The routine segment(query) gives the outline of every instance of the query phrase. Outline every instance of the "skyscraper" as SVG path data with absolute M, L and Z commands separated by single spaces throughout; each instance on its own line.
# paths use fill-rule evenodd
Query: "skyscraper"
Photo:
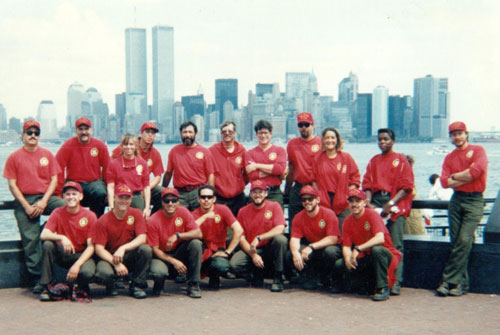
M 139 129 L 141 124 L 147 117 L 147 62 L 146 39 L 146 29 L 138 28 L 128 28 L 125 30 L 126 66 L 126 112 L 127 116 L 131 122 L 127 122 L 126 131 L 135 132 Z
M 356 75 L 350 72 L 348 77 L 342 79 L 338 86 L 339 94 L 338 98 L 339 102 L 346 102 L 350 103 L 354 102 L 357 98 L 358 90 L 358 79 Z
M 431 74 L 423 78 L 418 78 L 414 80 L 414 103 L 415 113 L 418 118 L 418 135 L 424 137 L 445 138 L 447 135 L 447 128 L 449 121 L 449 103 L 448 78 L 433 78 Z
M 223 106 L 225 102 L 229 100 L 233 105 L 234 109 L 238 109 L 238 83 L 237 79 L 215 79 L 215 108 L 217 112 L 218 110 L 219 116 L 219 120 L 223 123 Z
M 303 99 L 305 93 L 309 88 L 310 76 L 311 74 L 307 72 L 286 72 L 286 98 L 290 99 L 293 98 L 299 99 Z
M 158 120 L 161 126 L 162 132 L 172 134 L 174 121 L 173 116 L 174 92 L 174 31 L 173 27 L 165 26 L 154 26 L 152 29 L 152 43 L 153 53 L 152 58 L 153 64 L 153 119 Z
M 190 96 L 184 96 L 181 98 L 182 106 L 183 104 L 186 119 L 192 120 L 193 115 L 200 115 L 203 117 L 205 113 L 205 102 L 203 93 L 198 95 Z
M 0 130 L 6 130 L 8 129 L 7 116 L 6 110 L 2 103 L 1 105 L 0 103 Z
M 41 128 L 43 131 L 43 136 L 44 140 L 58 140 L 59 138 L 57 130 L 57 115 L 55 107 L 53 101 L 48 100 L 44 100 L 40 102 L 37 113 L 37 120 L 40 124 Z
M 67 96 L 67 107 L 66 128 L 70 133 L 74 133 L 74 126 L 75 122 L 82 114 L 82 105 L 83 97 L 85 93 L 85 89 L 83 85 L 78 82 L 74 82 L 69 86 Z
M 378 86 L 373 90 L 372 107 L 372 135 L 376 136 L 379 128 L 388 128 L 388 89 L 383 86 Z
M 355 132 L 354 135 L 359 139 L 367 138 L 371 137 L 372 133 L 372 94 L 368 93 L 362 93 L 358 94 L 355 103 L 353 123 L 353 128 L 355 128 Z
M 402 97 L 398 96 L 389 96 L 388 119 L 388 127 L 392 129 L 396 133 L 397 137 L 405 137 L 407 138 L 411 136 L 411 125 L 413 124 L 412 101 L 411 96 L 406 96 Z

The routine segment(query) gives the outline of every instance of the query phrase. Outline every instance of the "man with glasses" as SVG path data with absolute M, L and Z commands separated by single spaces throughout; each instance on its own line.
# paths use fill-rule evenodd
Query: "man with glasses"
M 156 135 L 159 130 L 155 123 L 151 122 L 145 122 L 141 127 L 138 141 L 139 149 L 138 147 L 139 156 L 144 159 L 147 163 L 148 168 L 153 177 L 150 181 L 151 196 L 152 214 L 161 209 L 161 194 L 163 187 L 159 185 L 164 170 L 161 155 L 157 149 L 153 147 L 155 141 Z M 122 157 L 122 148 L 119 144 L 112 152 L 112 158 Z
M 240 245 L 241 249 L 231 258 L 230 263 L 231 267 L 235 273 L 251 280 L 252 286 L 258 287 L 262 287 L 265 273 L 272 273 L 273 279 L 271 288 L 271 292 L 281 292 L 284 288 L 282 279 L 284 268 L 284 259 L 287 247 L 287 238 L 283 235 L 286 224 L 282 210 L 278 203 L 266 200 L 268 193 L 266 185 L 260 180 L 252 181 L 250 194 L 251 202 L 240 210 L 237 218 L 243 229 L 243 234 L 240 240 Z
M 234 216 L 236 216 L 240 208 L 246 205 L 247 201 L 244 193 L 244 189 L 247 182 L 245 174 L 245 167 L 244 159 L 246 151 L 245 147 L 235 140 L 236 134 L 236 124 L 232 121 L 226 121 L 220 126 L 221 131 L 222 141 L 212 145 L 209 149 L 213 157 L 216 166 L 215 179 L 215 188 L 217 195 L 217 203 L 224 204 L 230 208 Z
M 289 171 L 286 179 L 285 190 L 284 194 L 289 196 L 289 208 L 288 212 L 289 222 L 293 227 L 293 219 L 295 215 L 303 209 L 300 199 L 299 193 L 302 187 L 306 185 L 311 185 L 314 180 L 313 169 L 313 165 L 316 158 L 321 152 L 321 138 L 314 135 L 314 126 L 313 117 L 310 113 L 302 112 L 297 115 L 297 124 L 300 136 L 292 139 L 287 144 L 288 163 Z
M 200 204 L 199 208 L 192 212 L 194 218 L 197 225 L 200 226 L 203 237 L 204 249 L 202 260 L 202 272 L 208 274 L 209 278 L 209 288 L 218 289 L 220 284 L 220 276 L 232 279 L 236 278 L 230 272 L 229 261 L 239 243 L 243 231 L 241 226 L 227 206 L 215 203 L 216 201 L 215 188 L 209 185 L 203 185 L 198 190 L 198 200 Z M 232 237 L 230 242 L 226 249 L 226 241 L 228 229 L 232 230 Z
M 41 270 L 42 252 L 40 237 L 41 230 L 40 223 L 40 215 L 49 215 L 54 209 L 66 205 L 62 199 L 53 195 L 57 186 L 57 175 L 61 171 L 56 159 L 50 151 L 38 145 L 40 138 L 40 124 L 32 119 L 23 123 L 22 147 L 9 155 L 5 164 L 3 175 L 8 181 L 9 189 L 15 199 L 14 214 L 17 222 L 23 248 L 25 263 L 34 285 L 33 293 L 40 294 L 43 289 L 39 282 Z
M 104 142 L 96 138 L 92 137 L 92 123 L 88 118 L 82 117 L 75 121 L 76 136 L 66 141 L 57 152 L 56 157 L 62 171 L 58 176 L 59 188 L 61 189 L 66 180 L 78 182 L 81 185 L 84 197 L 82 202 L 82 206 L 88 206 L 99 218 L 104 212 L 106 201 L 106 186 L 103 179 L 110 160 L 107 146 Z
M 330 209 L 320 206 L 319 190 L 309 184 L 301 188 L 300 195 L 302 204 L 304 209 L 295 216 L 291 232 L 290 241 L 290 253 L 288 253 L 288 263 L 292 263 L 296 270 L 303 274 L 304 283 L 303 287 L 306 289 L 316 289 L 318 280 L 317 275 L 321 275 L 321 279 L 326 289 L 331 287 L 332 279 L 332 272 L 336 260 L 341 257 L 341 251 L 338 243 L 340 235 L 338 220 L 334 212 Z M 338 287 L 333 285 L 332 290 Z
M 209 150 L 201 145 L 195 142 L 197 131 L 197 127 L 192 121 L 185 121 L 180 127 L 182 143 L 175 146 L 169 151 L 168 158 L 167 169 L 163 178 L 163 187 L 168 187 L 173 175 L 173 185 L 179 191 L 180 199 L 180 205 L 186 207 L 190 210 L 193 210 L 199 206 L 197 199 L 198 195 L 197 191 L 200 186 L 205 184 L 214 185 L 214 176 L 215 168 L 212 156 Z
M 154 281 L 153 296 L 159 296 L 164 286 L 165 280 L 171 274 L 170 278 L 179 275 L 186 275 L 188 280 L 187 295 L 192 298 L 201 298 L 201 291 L 199 286 L 201 265 L 202 249 L 202 234 L 191 213 L 185 207 L 179 207 L 179 201 L 180 199 L 178 189 L 168 187 L 163 190 L 161 195 L 162 203 L 162 210 L 155 213 L 148 222 L 148 243 L 153 249 L 153 258 L 150 271 Z
M 280 188 L 283 178 L 286 173 L 286 167 L 287 155 L 285 149 L 271 143 L 273 125 L 265 120 L 259 120 L 254 127 L 258 141 L 258 146 L 246 152 L 245 161 L 246 171 L 251 182 L 259 180 L 268 186 L 267 199 L 278 202 L 283 209 L 283 194 Z

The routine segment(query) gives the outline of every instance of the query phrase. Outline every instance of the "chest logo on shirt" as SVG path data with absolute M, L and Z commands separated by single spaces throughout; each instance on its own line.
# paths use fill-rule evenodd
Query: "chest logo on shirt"
M 153 163 L 152 159 L 148 159 L 147 163 L 148 167 L 150 167 L 154 164 Z
M 240 164 L 242 163 L 242 157 L 239 156 L 235 158 L 235 163 L 239 165 Z
M 399 159 L 395 159 L 392 163 L 393 167 L 398 167 L 399 163 L 400 163 Z
M 84 217 L 85 218 L 81 218 L 79 221 L 80 228 L 81 227 L 85 227 L 88 223 L 88 219 Z
M 268 157 L 270 158 L 268 159 L 272 161 L 276 160 L 277 156 L 278 155 L 274 152 L 271 152 Z
M 178 227 L 182 226 L 183 222 L 183 219 L 181 217 L 177 217 L 175 220 L 175 225 Z
M 265 218 L 267 219 L 271 219 L 273 215 L 272 211 L 268 210 L 267 210 L 264 215 Z
M 90 155 L 93 157 L 97 157 L 99 152 L 97 148 L 95 148 L 95 147 L 90 150 Z
M 202 152 L 197 152 L 195 155 L 196 158 L 200 160 L 204 158 L 204 153 Z
M 48 158 L 44 157 L 43 156 L 40 160 L 40 165 L 43 167 L 47 166 L 49 163 L 49 162 Z
M 220 223 L 221 221 L 221 216 L 218 214 L 216 214 L 214 218 L 215 223 Z
M 137 165 L 136 167 L 136 171 L 138 175 L 142 175 L 143 170 L 143 166 L 141 165 Z
M 131 216 L 128 216 L 126 223 L 129 225 L 133 225 L 135 221 L 135 220 L 134 216 L 130 215 Z
M 346 174 L 347 168 L 347 167 L 345 164 L 342 169 L 342 173 L 345 174 Z
M 466 156 L 468 159 L 472 158 L 474 152 L 475 151 L 471 150 L 467 152 Z
M 322 220 L 324 219 L 320 220 L 318 224 L 320 228 L 325 228 L 326 224 L 324 220 Z
M 340 171 L 342 166 L 340 162 L 339 162 L 336 167 L 337 167 L 337 170 Z
M 371 227 L 369 223 L 370 222 L 365 222 L 364 225 L 364 229 L 367 231 L 369 231 Z
M 311 151 L 314 152 L 314 153 L 319 151 L 320 150 L 320 146 L 317 144 L 315 144 L 311 146 Z

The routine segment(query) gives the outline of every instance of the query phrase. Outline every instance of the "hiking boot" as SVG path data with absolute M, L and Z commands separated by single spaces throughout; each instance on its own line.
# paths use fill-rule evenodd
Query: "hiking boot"
M 106 287 L 106 294 L 110 296 L 117 296 L 119 294 L 118 289 L 114 282 L 110 284 L 107 284 Z
M 164 284 L 164 280 L 155 280 L 152 292 L 152 296 L 154 296 L 156 297 L 161 295 L 161 291 L 163 290 Z
M 445 297 L 445 296 L 449 295 L 450 292 L 449 285 L 447 282 L 442 282 L 441 284 L 436 290 L 437 295 Z
M 132 284 L 131 283 L 129 290 L 130 296 L 135 298 L 138 299 L 142 299 L 147 298 L 147 293 L 142 289 Z
M 388 299 L 390 294 L 388 287 L 385 287 L 377 289 L 376 293 L 372 298 L 373 301 L 384 301 Z
M 461 296 L 467 293 L 463 288 L 461 284 L 457 285 L 453 288 L 450 289 L 448 295 L 451 296 Z
M 283 291 L 284 287 L 283 282 L 281 278 L 274 278 L 271 287 L 271 292 L 279 292 Z
M 43 302 L 51 301 L 51 298 L 49 293 L 47 289 L 45 288 L 46 289 L 42 289 L 42 291 L 39 296 L 39 300 Z
M 214 275 L 209 277 L 209 283 L 208 285 L 210 289 L 218 290 L 220 286 L 220 279 L 218 275 Z
M 187 291 L 187 295 L 192 298 L 201 298 L 201 289 L 200 291 L 199 283 L 189 283 L 188 286 Z
M 401 285 L 399 281 L 395 281 L 390 291 L 390 295 L 396 296 L 400 295 Z

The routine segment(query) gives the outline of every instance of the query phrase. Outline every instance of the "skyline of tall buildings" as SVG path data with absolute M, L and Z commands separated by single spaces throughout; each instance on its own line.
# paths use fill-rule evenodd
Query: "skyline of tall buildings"
M 236 109 L 238 108 L 238 80 L 233 78 L 229 79 L 215 79 L 215 110 L 218 111 L 219 116 L 219 120 L 223 120 L 223 106 L 226 101 L 230 101 L 233 105 L 233 108 Z

